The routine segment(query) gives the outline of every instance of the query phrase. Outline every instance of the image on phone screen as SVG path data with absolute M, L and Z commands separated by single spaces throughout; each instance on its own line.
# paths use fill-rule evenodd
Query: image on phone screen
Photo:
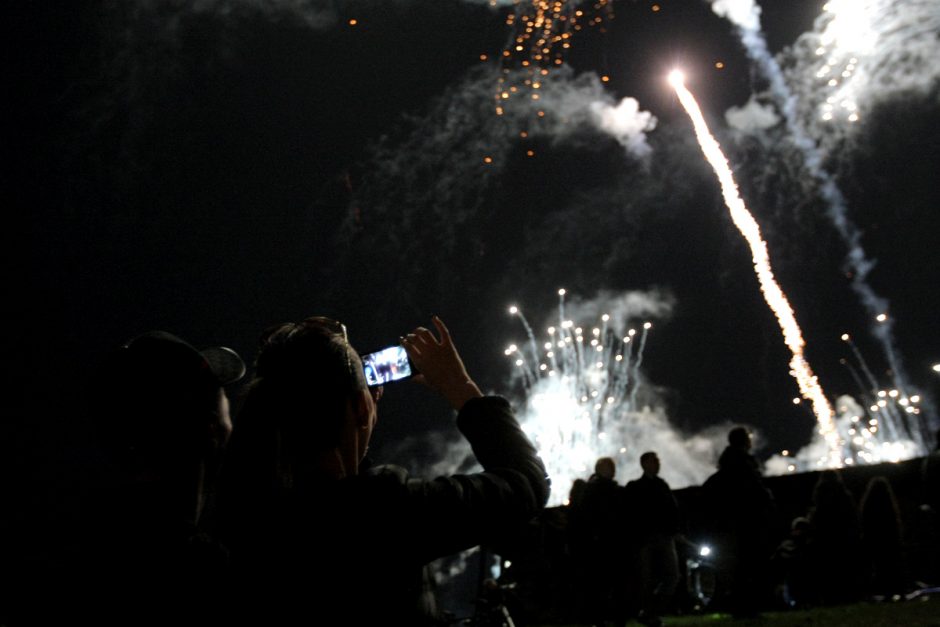
M 407 353 L 402 346 L 396 345 L 371 353 L 362 356 L 363 369 L 368 386 L 373 387 L 408 378 L 412 375 L 412 368 Z

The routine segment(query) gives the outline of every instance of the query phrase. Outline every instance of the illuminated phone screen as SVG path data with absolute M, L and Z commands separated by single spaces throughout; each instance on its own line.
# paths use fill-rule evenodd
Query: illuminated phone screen
M 397 345 L 362 356 L 363 367 L 368 387 L 373 387 L 400 380 L 410 377 L 412 373 L 411 365 L 405 349 L 401 346 Z

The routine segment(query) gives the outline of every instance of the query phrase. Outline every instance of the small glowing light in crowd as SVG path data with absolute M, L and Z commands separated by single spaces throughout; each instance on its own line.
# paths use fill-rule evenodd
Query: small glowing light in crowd
M 491 164 L 493 161 L 492 157 L 488 156 L 486 156 L 483 158 L 483 162 L 486 164 Z
M 935 363 L 932 367 L 932 370 L 935 372 L 940 372 L 940 363 L 936 364 Z
M 605 314 L 607 313 L 603 314 L 601 318 L 603 322 L 608 322 L 610 318 L 609 314 Z
M 527 150 L 526 155 L 529 157 L 533 157 L 535 154 L 533 150 Z
M 882 313 L 875 317 L 878 322 L 885 322 L 887 319 L 887 314 Z
M 610 81 L 610 80 L 609 76 L 605 75 L 604 74 L 601 78 L 601 81 L 606 83 Z
M 706 557 L 710 555 L 712 551 L 710 547 L 705 545 L 703 545 L 700 549 L 699 553 L 701 557 Z
M 559 296 L 563 296 L 566 294 L 566 290 L 563 288 L 562 288 L 558 290 L 558 294 Z M 571 325 L 570 321 L 567 321 L 569 326 Z
M 351 26 L 355 26 L 358 24 L 358 20 L 356 19 L 350 19 L 347 23 Z
M 788 450 L 783 450 L 782 452 L 781 450 L 781 455 L 786 457 L 790 455 L 790 451 Z
M 656 4 L 653 4 L 651 7 L 652 12 L 659 12 L 661 8 L 660 5 Z
M 644 322 L 643 328 L 646 330 L 648 330 L 653 326 L 651 322 L 646 322 L 645 324 Z
M 522 359 L 519 359 L 515 361 L 515 365 L 518 366 L 522 366 L 524 362 L 523 361 Z
M 510 306 L 508 310 L 510 314 L 514 314 L 513 315 L 518 313 L 518 309 L 517 306 L 513 305 L 514 306 Z
M 910 402 L 915 403 L 919 403 L 921 399 L 919 395 L 912 395 L 910 398 Z
M 887 391 L 883 390 L 879 390 L 877 394 L 880 398 L 885 398 L 887 395 Z
M 715 67 L 718 69 L 722 69 L 725 67 L 723 62 L 722 61 L 718 61 L 715 63 Z
M 795 397 L 792 402 L 793 402 L 794 405 L 797 405 L 801 403 L 801 398 L 797 397 Z
M 620 453 L 622 454 L 627 452 L 627 449 L 625 447 L 621 447 L 619 450 Z
M 844 341 L 849 341 L 850 339 L 850 338 L 849 334 L 843 334 L 840 338 Z
M 488 55 L 486 54 L 480 54 L 479 57 L 481 61 L 485 61 L 488 59 Z
M 893 389 L 888 392 L 888 396 L 892 398 L 897 398 L 899 394 L 897 389 Z
M 794 472 L 796 469 L 795 465 L 791 465 L 793 464 L 787 466 L 787 470 L 790 472 Z

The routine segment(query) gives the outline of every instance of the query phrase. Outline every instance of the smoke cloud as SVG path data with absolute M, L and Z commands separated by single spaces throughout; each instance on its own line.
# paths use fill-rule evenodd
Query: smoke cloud
M 753 94 L 746 104 L 741 107 L 732 107 L 725 112 L 725 118 L 728 125 L 732 128 L 750 134 L 760 132 L 775 126 L 780 122 L 780 118 L 776 113 L 771 105 L 761 104 Z

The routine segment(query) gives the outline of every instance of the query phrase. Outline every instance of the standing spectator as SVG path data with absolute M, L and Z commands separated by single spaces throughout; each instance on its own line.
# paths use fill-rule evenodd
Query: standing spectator
M 229 349 L 218 347 L 199 351 L 178 337 L 160 330 L 140 335 L 108 354 L 102 366 L 93 372 L 87 387 L 89 417 L 97 436 L 101 473 L 83 496 L 78 544 L 67 558 L 67 582 L 57 582 L 46 572 L 41 600 L 29 608 L 23 624 L 163 625 L 184 622 L 212 623 L 218 609 L 228 555 L 204 527 L 221 456 L 232 427 L 224 386 L 239 379 L 246 369 L 240 357 Z
M 936 434 L 937 443 L 934 451 L 923 459 L 921 472 L 922 490 L 920 513 L 925 520 L 925 527 L 928 535 L 926 560 L 926 579 L 935 583 L 940 581 L 940 428 Z
M 860 562 L 861 534 L 858 510 L 855 500 L 843 482 L 841 473 L 835 469 L 822 471 L 814 488 L 812 504 L 808 517 L 810 524 L 810 536 L 807 548 L 813 580 L 814 602 L 826 604 L 847 603 L 857 598 L 861 580 L 859 575 L 862 566 Z
M 809 565 L 807 545 L 810 534 L 810 521 L 804 517 L 797 517 L 791 521 L 789 535 L 778 545 L 771 558 L 775 584 L 775 596 L 782 606 L 788 608 L 803 607 L 811 597 L 814 579 L 810 579 L 812 570 Z
M 868 482 L 861 504 L 862 540 L 865 555 L 870 559 L 869 582 L 869 592 L 877 596 L 890 596 L 904 593 L 906 586 L 906 576 L 902 551 L 902 538 L 903 532 L 899 509 L 894 493 L 886 477 L 877 475 Z
M 581 494 L 579 514 L 584 535 L 583 544 L 587 574 L 584 582 L 587 587 L 585 597 L 588 616 L 594 623 L 601 624 L 613 620 L 623 613 L 621 605 L 621 580 L 625 567 L 623 551 L 623 510 L 622 487 L 615 481 L 616 465 L 611 457 L 601 457 L 596 461 L 594 474 L 590 477 Z
M 717 472 L 710 476 L 703 485 L 702 493 L 704 500 L 703 507 L 716 549 L 719 595 L 736 617 L 756 617 L 767 588 L 768 561 L 771 552 L 770 527 L 774 505 L 773 496 L 763 483 L 758 462 L 750 452 L 752 445 L 751 436 L 744 427 L 736 427 L 729 432 L 728 444 L 719 459 Z
M 507 400 L 484 396 L 468 374 L 442 320 L 433 318 L 438 334 L 420 327 L 402 340 L 423 381 L 442 396 L 457 413 L 457 425 L 471 445 L 483 472 L 424 480 L 410 477 L 403 468 L 385 466 L 366 469 L 362 463 L 378 418 L 376 405 L 381 388 L 367 388 L 361 361 L 349 343 L 344 324 L 326 318 L 316 317 L 271 328 L 263 335 L 255 373 L 235 428 L 223 478 L 221 523 L 232 554 L 236 583 L 234 596 L 239 622 L 270 626 L 293 624 L 356 625 L 390 624 L 416 626 L 436 623 L 432 604 L 424 593 L 424 566 L 432 560 L 484 543 L 494 543 L 508 529 L 526 523 L 544 507 L 549 491 L 544 466 L 514 418 Z
M 626 487 L 626 509 L 629 513 L 634 541 L 636 545 L 639 571 L 640 599 L 639 621 L 645 625 L 661 625 L 660 615 L 670 610 L 679 578 L 679 568 L 675 540 L 679 530 L 680 519 L 678 505 L 668 484 L 659 476 L 660 460 L 654 451 L 643 453 L 639 461 L 644 474 L 638 479 L 629 482 Z

